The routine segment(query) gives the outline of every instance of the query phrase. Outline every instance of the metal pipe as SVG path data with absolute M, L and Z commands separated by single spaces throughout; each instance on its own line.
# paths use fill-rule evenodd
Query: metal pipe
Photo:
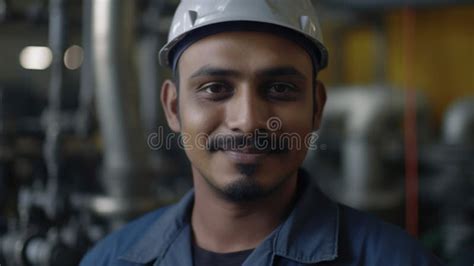
M 390 152 L 392 147 L 401 148 L 403 137 L 402 125 L 404 102 L 402 93 L 382 87 L 364 88 L 352 88 L 329 89 L 328 101 L 320 134 L 324 139 L 325 127 L 332 124 L 339 124 L 342 128 L 336 131 L 342 132 L 341 157 L 341 173 L 342 179 L 338 185 L 330 185 L 339 191 L 330 193 L 346 204 L 359 208 L 373 210 L 389 208 L 401 203 L 403 199 L 402 172 L 397 177 L 394 173 L 386 174 L 384 167 L 385 153 Z M 417 108 L 420 113 L 425 108 L 422 101 Z M 421 135 L 426 131 L 421 130 Z
M 446 144 L 459 145 L 474 145 L 474 96 L 457 102 L 452 105 L 448 110 L 444 118 L 443 129 L 443 139 Z
M 103 138 L 103 147 L 104 151 L 103 168 L 101 179 L 107 198 L 101 198 L 93 203 L 95 211 L 109 215 L 111 210 L 115 213 L 127 216 L 133 211 L 141 212 L 140 206 L 131 204 L 132 200 L 139 198 L 150 204 L 150 199 L 152 192 L 149 157 L 143 130 L 140 123 L 138 85 L 133 61 L 134 41 L 135 1 L 123 0 L 98 0 L 92 2 L 92 27 L 91 50 L 95 81 L 97 110 Z
M 61 104 L 61 90 L 63 86 L 64 74 L 64 70 L 63 57 L 66 45 L 66 26 L 67 28 L 65 0 L 50 0 L 49 12 L 49 45 L 52 51 L 53 57 L 51 67 L 51 74 L 49 96 L 49 109 L 52 111 L 60 112 Z
M 380 155 L 378 151 L 380 147 L 376 146 L 376 141 L 380 132 L 378 126 L 386 124 L 382 121 L 395 112 L 402 114 L 402 109 L 401 98 L 387 95 L 387 91 L 373 89 L 375 90 L 364 90 L 354 91 L 351 96 L 352 100 L 345 103 L 348 108 L 346 124 L 347 128 L 345 140 L 342 148 L 343 163 L 342 168 L 346 192 L 346 201 L 357 206 L 365 208 L 379 208 L 374 204 L 380 204 L 383 206 L 394 204 L 400 200 L 401 190 L 391 189 L 382 193 L 380 188 L 384 186 L 384 177 Z
M 83 0 L 82 31 L 82 43 L 84 54 L 84 58 L 81 70 L 79 100 L 79 107 L 77 111 L 76 130 L 77 136 L 86 137 L 91 125 L 91 111 L 93 102 L 94 90 L 94 82 L 91 53 L 91 36 L 92 26 L 91 24 L 92 0 Z
M 158 103 L 159 95 L 159 81 L 156 52 L 159 48 L 159 41 L 157 37 L 146 37 L 141 42 L 139 55 L 141 63 L 140 75 L 141 75 L 140 81 L 141 107 L 141 114 L 147 134 L 151 133 L 156 129 L 158 121 L 164 121 L 159 116 L 160 112 L 159 108 L 160 104 Z
M 60 141 L 62 128 L 61 117 L 61 107 L 62 91 L 64 83 L 64 74 L 65 68 L 63 62 L 63 57 L 67 41 L 66 29 L 67 25 L 65 0 L 51 0 L 49 3 L 49 45 L 52 52 L 53 58 L 51 66 L 51 74 L 48 99 L 48 106 L 44 114 L 43 120 L 45 131 L 45 141 L 43 149 L 48 174 L 47 189 L 47 193 L 55 204 L 59 201 L 57 199 L 59 192 L 59 159 Z M 50 218 L 54 218 L 57 213 L 56 205 L 52 204 L 45 207 Z
M 161 114 L 161 110 L 159 100 L 159 94 L 160 72 L 158 69 L 157 53 L 162 44 L 161 35 L 159 32 L 155 32 L 154 27 L 161 24 L 162 14 L 163 13 L 164 1 L 150 1 L 146 10 L 142 16 L 142 22 L 147 30 L 152 34 L 147 34 L 142 36 L 139 45 L 140 45 L 138 53 L 139 60 L 140 94 L 141 115 L 145 131 L 147 135 L 151 133 L 155 130 L 159 123 L 163 122 L 164 118 Z

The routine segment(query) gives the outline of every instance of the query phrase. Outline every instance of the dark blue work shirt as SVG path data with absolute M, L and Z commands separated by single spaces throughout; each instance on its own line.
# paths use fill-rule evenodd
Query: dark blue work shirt
M 299 197 L 288 217 L 248 256 L 243 265 L 250 266 L 280 265 L 285 266 L 310 265 L 411 266 L 441 265 L 439 261 L 423 248 L 419 243 L 397 227 L 383 222 L 369 215 L 336 203 L 327 198 L 316 186 L 311 184 L 308 177 L 300 174 Z M 193 266 L 190 217 L 195 192 L 190 191 L 177 204 L 154 211 L 133 222 L 99 242 L 83 259 L 80 266 L 136 266 L 140 265 L 167 266 Z

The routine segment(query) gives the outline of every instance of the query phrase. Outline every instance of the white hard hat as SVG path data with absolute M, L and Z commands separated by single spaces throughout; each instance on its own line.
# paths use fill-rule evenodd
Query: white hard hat
M 168 42 L 161 50 L 159 54 L 160 65 L 171 67 L 173 58 L 170 58 L 170 51 L 184 38 L 197 29 L 221 23 L 238 22 L 256 22 L 275 25 L 295 31 L 302 34 L 313 44 L 318 56 L 317 60 L 318 68 L 321 69 L 327 66 L 328 58 L 327 50 L 324 45 L 321 31 L 315 9 L 310 0 L 182 0 L 175 13 L 170 30 L 168 38 Z

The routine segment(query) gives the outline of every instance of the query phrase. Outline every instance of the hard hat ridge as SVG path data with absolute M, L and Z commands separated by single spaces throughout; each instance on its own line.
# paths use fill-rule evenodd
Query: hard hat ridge
M 179 60 L 183 52 L 194 43 L 208 36 L 209 36 L 224 32 L 246 31 L 259 32 L 268 32 L 290 40 L 294 42 L 305 50 L 311 58 L 314 74 L 316 74 L 321 68 L 319 64 L 319 59 L 321 56 L 318 49 L 315 49 L 313 44 L 301 34 L 286 28 L 278 26 L 272 24 L 255 22 L 242 21 L 240 22 L 224 22 L 196 30 L 184 37 L 172 50 L 169 55 L 171 62 L 171 68 L 174 73 L 177 69 Z

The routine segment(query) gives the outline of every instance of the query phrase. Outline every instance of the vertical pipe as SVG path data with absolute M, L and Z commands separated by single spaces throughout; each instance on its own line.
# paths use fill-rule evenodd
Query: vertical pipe
M 63 60 L 63 56 L 66 44 L 65 5 L 64 0 L 50 0 L 49 13 L 50 11 L 49 20 L 49 44 L 53 55 L 51 67 L 51 74 L 49 96 L 49 105 L 50 111 L 59 112 L 61 107 L 61 90 L 63 86 L 64 67 Z
M 406 180 L 405 184 L 406 196 L 406 228 L 408 232 L 414 236 L 418 236 L 418 161 L 416 117 L 416 93 L 414 89 L 413 70 L 414 43 L 415 35 L 416 14 L 414 9 L 408 7 L 403 10 L 402 20 L 403 18 L 403 56 L 404 76 L 405 98 L 404 128 L 405 142 L 405 166 Z
M 104 157 L 101 179 L 105 194 L 118 205 L 123 205 L 122 201 L 130 203 L 136 198 L 144 198 L 151 195 L 152 190 L 149 159 L 143 130 L 140 124 L 138 83 L 136 77 L 134 60 L 135 1 L 125 0 L 93 0 L 92 5 L 92 30 L 91 47 L 95 82 L 96 103 L 103 140 Z M 136 210 L 138 206 L 131 206 L 126 212 Z
M 139 56 L 141 64 L 140 65 L 140 95 L 141 115 L 146 134 L 152 133 L 156 128 L 158 122 L 161 122 L 159 116 L 160 112 L 159 108 L 159 87 L 158 82 L 160 77 L 157 65 L 157 52 L 159 49 L 159 39 L 155 36 L 150 37 L 145 37 L 140 43 L 140 47 Z
M 48 99 L 48 106 L 45 115 L 45 141 L 43 149 L 48 175 L 47 192 L 53 200 L 59 194 L 59 157 L 61 126 L 60 115 L 61 117 L 61 102 L 64 77 L 64 71 L 63 56 L 66 46 L 66 15 L 65 0 L 50 0 L 49 5 L 49 45 L 51 49 L 53 57 L 51 67 L 51 74 Z M 48 206 L 47 212 L 52 217 L 56 215 L 54 206 Z
M 92 44 L 93 60 L 96 82 L 96 96 L 98 116 L 103 137 L 104 147 L 104 163 L 106 168 L 112 169 L 125 167 L 135 161 L 132 152 L 133 148 L 130 142 L 134 136 L 130 135 L 137 129 L 137 116 L 126 112 L 125 107 L 136 113 L 137 101 L 136 95 L 129 88 L 134 81 L 133 73 L 129 72 L 131 62 L 129 58 L 131 53 L 133 33 L 131 24 L 133 19 L 134 5 L 133 1 L 121 0 L 100 0 L 93 2 L 92 24 L 93 28 Z M 134 106 L 126 106 L 125 100 L 130 100 Z M 130 128 L 128 123 L 132 124 L 135 128 Z
M 93 100 L 94 88 L 94 80 L 91 59 L 91 32 L 92 26 L 91 24 L 92 0 L 83 0 L 82 31 L 82 44 L 84 52 L 84 60 L 81 69 L 80 83 L 79 100 L 79 105 L 76 124 L 76 133 L 82 137 L 86 137 L 91 123 L 91 112 Z
M 139 51 L 138 50 L 139 61 L 140 99 L 141 115 L 145 131 L 147 135 L 156 130 L 157 124 L 163 122 L 163 118 L 160 112 L 159 93 L 160 71 L 158 71 L 158 52 L 161 44 L 160 32 L 154 32 L 154 34 L 145 34 L 141 37 Z M 155 31 L 154 27 L 159 24 L 162 17 L 163 9 L 165 1 L 157 0 L 153 1 L 150 1 L 146 10 L 142 16 L 142 20 L 149 31 Z

